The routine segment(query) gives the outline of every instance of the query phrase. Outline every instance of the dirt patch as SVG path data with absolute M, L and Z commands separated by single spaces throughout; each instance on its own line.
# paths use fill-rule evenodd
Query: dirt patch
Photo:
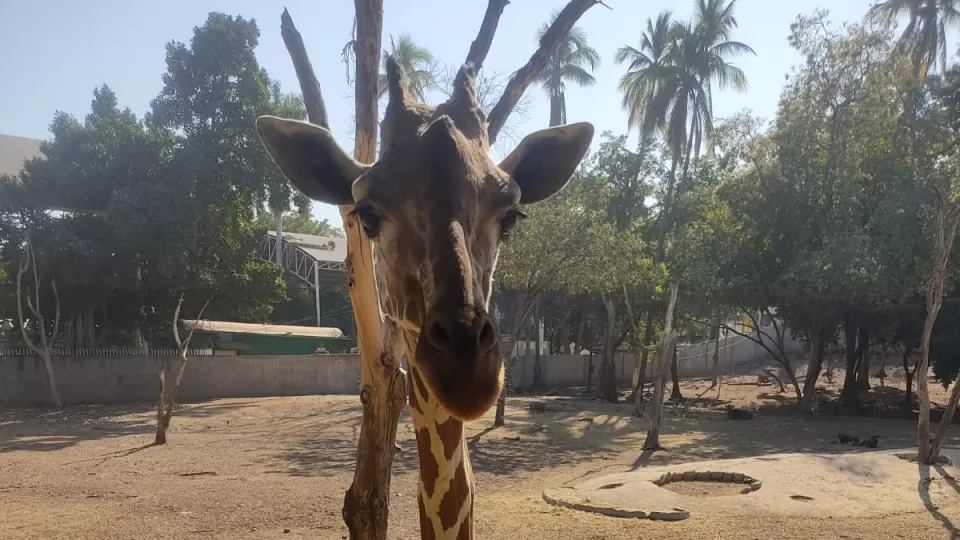
M 666 484 L 663 488 L 675 493 L 686 496 L 703 497 L 711 497 L 740 495 L 744 487 L 738 484 L 706 481 L 682 481 Z
M 340 540 L 348 534 L 340 516 L 343 496 L 351 481 L 361 410 L 357 396 L 311 396 L 296 398 L 232 399 L 186 404 L 175 413 L 166 447 L 151 447 L 155 412 L 152 405 L 68 408 L 64 413 L 43 416 L 52 411 L 0 411 L 0 539 L 6 540 L 183 540 L 244 540 L 289 539 Z M 632 416 L 633 404 L 607 405 L 573 392 L 545 398 L 508 400 L 506 428 L 491 429 L 493 413 L 467 426 L 466 435 L 476 476 L 476 536 L 485 540 L 560 538 L 572 540 L 788 538 L 881 538 L 949 539 L 948 527 L 960 525 L 960 506 L 867 519 L 798 517 L 746 519 L 721 515 L 697 516 L 678 522 L 620 519 L 553 506 L 543 501 L 544 487 L 576 484 L 595 477 L 649 467 L 784 452 L 867 452 L 862 448 L 828 444 L 841 432 L 880 436 L 886 449 L 915 445 L 916 427 L 914 420 L 771 415 L 762 410 L 751 423 L 728 421 L 723 407 L 728 401 L 740 407 L 780 406 L 775 398 L 758 399 L 758 387 L 725 380 L 719 400 L 686 401 L 684 407 L 667 406 L 660 439 L 666 451 L 642 452 L 647 420 Z M 388 538 L 419 538 L 414 432 L 405 412 L 396 435 L 402 450 L 395 459 Z M 683 393 L 691 399 L 709 386 L 709 382 L 683 382 Z M 533 401 L 547 403 L 546 412 L 532 414 L 527 407 Z M 931 385 L 934 400 L 945 400 L 939 387 Z M 953 428 L 951 444 L 960 444 L 958 428 Z

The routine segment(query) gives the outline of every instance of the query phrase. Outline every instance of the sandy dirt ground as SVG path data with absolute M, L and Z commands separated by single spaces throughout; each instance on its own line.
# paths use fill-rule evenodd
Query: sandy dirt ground
M 343 493 L 351 483 L 360 409 L 357 397 L 317 396 L 313 397 L 220 400 L 186 405 L 175 414 L 166 447 L 151 447 L 154 417 L 150 406 L 75 406 L 62 411 L 0 410 L 0 540 L 86 540 L 347 538 L 340 516 Z M 647 421 L 632 416 L 632 405 L 601 404 L 573 392 L 550 397 L 512 397 L 507 410 L 507 428 L 491 430 L 492 416 L 472 423 L 466 429 L 477 479 L 476 533 L 480 539 L 686 539 L 875 538 L 933 539 L 960 538 L 960 508 L 934 508 L 869 519 L 765 518 L 753 520 L 719 515 L 699 516 L 673 523 L 611 518 L 554 507 L 542 501 L 543 488 L 569 486 L 593 477 L 648 466 L 785 452 L 864 452 L 863 448 L 830 443 L 842 432 L 862 438 L 879 435 L 881 449 L 915 446 L 915 422 L 909 419 L 835 416 L 826 401 L 820 416 L 802 417 L 791 410 L 789 395 L 745 378 L 724 383 L 719 400 L 692 399 L 708 388 L 708 382 L 684 382 L 685 405 L 666 408 L 662 441 L 667 450 L 652 453 L 640 451 Z M 409 416 L 404 413 L 397 436 L 403 449 L 395 462 L 390 530 L 390 539 L 417 539 L 416 452 Z M 751 421 L 729 421 L 722 409 L 728 403 L 757 410 Z M 894 386 L 869 394 L 881 403 L 899 403 L 902 394 Z M 529 413 L 530 401 L 546 402 L 547 413 Z M 933 383 L 933 401 L 944 404 L 947 393 Z M 950 444 L 960 444 L 960 428 L 954 427 Z M 822 397 L 828 401 L 837 389 L 827 384 Z

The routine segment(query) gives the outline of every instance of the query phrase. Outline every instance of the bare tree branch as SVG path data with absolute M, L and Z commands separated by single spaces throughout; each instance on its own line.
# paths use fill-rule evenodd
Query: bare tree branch
M 535 78 L 546 66 L 550 57 L 581 16 L 591 7 L 601 2 L 597 0 L 571 0 L 558 15 L 541 40 L 538 48 L 533 54 L 527 63 L 517 71 L 508 83 L 503 95 L 488 116 L 488 137 L 491 145 L 495 142 L 500 131 L 527 88 Z
M 494 38 L 500 17 L 509 0 L 489 0 L 487 9 L 486 11 L 476 38 L 472 43 L 467 56 L 466 62 L 472 62 L 479 73 L 491 46 Z
M 304 45 L 301 35 L 297 30 L 287 9 L 285 8 L 281 17 L 281 33 L 284 43 L 293 62 L 298 79 L 310 122 L 325 128 L 329 129 L 329 124 L 326 109 L 319 82 L 315 74 Z

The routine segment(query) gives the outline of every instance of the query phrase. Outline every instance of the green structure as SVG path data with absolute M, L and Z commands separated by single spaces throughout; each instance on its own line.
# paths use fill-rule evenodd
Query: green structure
M 181 325 L 188 331 L 194 329 L 194 334 L 191 344 L 192 349 L 210 347 L 218 354 L 257 355 L 305 355 L 349 352 L 353 346 L 352 340 L 346 337 L 340 329 L 334 328 L 281 325 L 267 325 L 204 320 L 181 320 Z

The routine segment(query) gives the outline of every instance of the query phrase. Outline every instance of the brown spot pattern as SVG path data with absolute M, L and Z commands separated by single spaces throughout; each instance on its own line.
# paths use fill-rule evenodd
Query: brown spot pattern
M 457 540 L 473 540 L 472 527 L 473 529 L 473 519 L 472 514 L 473 508 L 471 503 L 471 508 L 470 508 L 458 534 Z
M 415 371 L 411 369 L 408 374 L 408 401 L 411 408 L 423 415 L 423 410 L 420 405 L 418 394 L 414 385 L 413 378 L 413 374 Z
M 436 481 L 439 475 L 439 466 L 430 451 L 430 436 L 427 428 L 420 428 L 416 434 L 420 476 L 428 498 L 432 497 L 434 492 Z
M 462 462 L 451 481 L 449 489 L 442 499 L 439 509 L 441 524 L 444 530 L 449 529 L 455 525 L 459 516 L 461 508 L 472 498 L 464 466 Z
M 446 422 L 437 425 L 437 431 L 442 442 L 444 454 L 447 460 L 451 460 L 462 439 L 463 423 L 451 416 Z
M 418 501 L 420 520 L 421 540 L 435 540 L 435 532 L 431 523 L 427 515 L 422 497 L 418 496 Z
M 419 374 L 418 370 L 414 368 L 411 368 L 411 372 L 413 377 L 414 382 L 417 388 L 425 403 L 429 403 L 429 395 L 425 384 Z

